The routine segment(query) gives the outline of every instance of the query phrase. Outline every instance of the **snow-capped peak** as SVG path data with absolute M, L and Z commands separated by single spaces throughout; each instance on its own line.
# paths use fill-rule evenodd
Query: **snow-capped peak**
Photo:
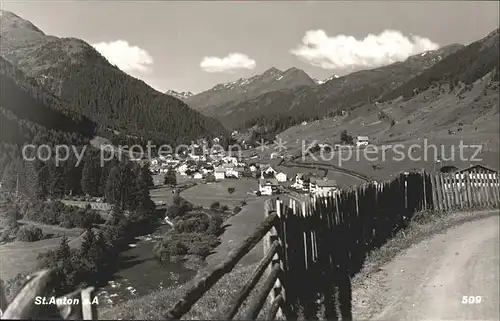
M 164 93 L 166 94 L 182 100 L 185 99 L 186 99 L 194 95 L 193 93 L 188 91 L 189 92 L 177 92 L 173 90 L 168 90 Z
M 315 80 L 317 84 L 323 84 L 333 79 L 339 78 L 339 76 L 337 75 L 332 75 L 332 76 L 327 78 L 323 80 L 313 79 Z

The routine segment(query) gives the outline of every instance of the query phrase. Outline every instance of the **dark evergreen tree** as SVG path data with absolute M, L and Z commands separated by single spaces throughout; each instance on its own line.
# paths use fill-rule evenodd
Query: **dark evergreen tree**
M 99 159 L 94 156 L 95 155 L 91 150 L 87 150 L 84 161 L 82 172 L 81 184 L 83 192 L 91 196 L 99 196 L 100 185 L 101 181 L 100 174 L 101 176 L 101 170 L 100 163 Z
M 16 171 L 15 164 L 11 163 L 9 163 L 5 168 L 3 172 L 2 179 L 2 189 L 6 191 L 10 191 L 13 192 L 16 190 L 18 175 Z
M 174 169 L 169 169 L 164 178 L 164 184 L 173 186 L 177 185 L 177 180 L 176 173 Z
M 146 184 L 148 188 L 150 188 L 154 187 L 154 183 L 152 175 L 150 169 L 149 163 L 145 163 L 141 168 L 141 175 L 143 180 Z
M 51 196 L 57 198 L 62 197 L 65 193 L 66 180 L 64 176 L 63 168 L 57 165 L 53 162 L 48 162 L 49 178 L 49 190 Z
M 26 193 L 28 197 L 36 199 L 42 199 L 46 197 L 44 191 L 43 186 L 40 181 L 40 172 L 43 165 L 39 160 L 36 159 L 32 161 L 25 161 L 25 171 L 26 189 Z

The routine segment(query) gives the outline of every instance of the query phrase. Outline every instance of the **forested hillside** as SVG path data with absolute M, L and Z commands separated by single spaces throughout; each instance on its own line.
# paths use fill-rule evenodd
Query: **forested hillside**
M 63 103 L 57 98 L 39 86 L 34 79 L 28 77 L 0 56 L 0 115 L 2 123 L 0 141 L 10 141 L 20 143 L 33 140 L 37 136 L 39 141 L 44 141 L 55 143 L 74 140 L 78 138 L 83 139 L 93 137 L 96 125 L 87 118 L 76 113 L 63 109 Z
M 100 125 L 100 133 L 107 133 L 107 127 L 125 134 L 153 140 L 157 144 L 166 143 L 175 144 L 192 140 L 201 136 L 207 137 L 225 134 L 225 130 L 216 120 L 206 117 L 191 109 L 179 99 L 166 95 L 155 90 L 142 81 L 132 77 L 112 65 L 91 46 L 82 40 L 71 38 L 58 38 L 46 35 L 30 23 L 12 13 L 3 11 L 1 37 L 2 42 L 1 55 L 34 79 L 46 89 L 64 102 L 64 108 L 86 116 Z

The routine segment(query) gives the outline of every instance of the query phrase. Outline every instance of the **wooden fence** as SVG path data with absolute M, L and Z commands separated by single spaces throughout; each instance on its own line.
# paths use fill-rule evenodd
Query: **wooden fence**
M 166 314 L 166 319 L 179 319 L 186 314 L 199 299 L 218 281 L 226 274 L 231 272 L 241 259 L 264 238 L 266 253 L 246 283 L 230 303 L 225 306 L 221 307 L 221 314 L 215 318 L 220 319 L 231 320 L 238 312 L 240 308 L 261 278 L 266 277 L 262 287 L 256 290 L 257 294 L 253 300 L 248 303 L 249 308 L 247 310 L 244 319 L 254 319 L 258 316 L 267 300 L 270 292 L 278 293 L 265 319 L 273 319 L 278 311 L 279 305 L 283 298 L 279 296 L 276 280 L 283 279 L 282 271 L 283 267 L 278 259 L 283 256 L 281 247 L 278 237 L 278 233 L 281 220 L 276 210 L 268 206 L 266 217 L 256 230 L 249 236 L 236 248 L 230 252 L 226 260 L 215 266 L 199 272 L 195 278 L 190 282 L 190 288 L 181 300 L 176 303 Z
M 499 175 L 495 172 L 474 172 L 447 174 L 438 174 L 431 177 L 433 188 L 433 209 L 444 211 L 488 206 L 495 207 L 500 203 L 499 185 Z
M 423 172 L 402 174 L 388 182 L 372 183 L 326 196 L 310 198 L 306 201 L 272 199 L 265 202 L 265 218 L 258 228 L 236 248 L 230 252 L 226 260 L 217 265 L 200 271 L 192 281 L 186 294 L 165 315 L 166 319 L 181 319 L 205 293 L 226 274 L 231 272 L 241 259 L 263 239 L 264 256 L 246 283 L 229 303 L 221 306 L 221 313 L 215 318 L 229 320 L 234 318 L 253 290 L 256 294 L 248 304 L 244 319 L 255 319 L 259 317 L 265 304 L 269 304 L 264 319 L 313 319 L 321 317 L 331 320 L 352 320 L 351 301 L 352 292 L 350 280 L 361 269 L 368 253 L 384 244 L 402 229 L 406 228 L 416 213 L 424 211 L 443 211 L 482 207 L 498 207 L 500 202 L 498 174 L 471 175 L 467 174 L 448 174 L 430 175 Z M 10 316 L 28 315 L 21 309 L 10 304 L 6 312 Z M 261 279 L 264 284 L 259 288 L 255 288 Z

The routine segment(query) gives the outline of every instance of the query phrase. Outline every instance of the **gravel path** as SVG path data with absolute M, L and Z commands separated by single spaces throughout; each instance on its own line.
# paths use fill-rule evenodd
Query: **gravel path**
M 430 238 L 415 245 L 384 266 L 381 270 L 370 277 L 371 281 L 379 290 L 365 300 L 368 305 L 378 305 L 376 314 L 371 319 L 386 320 L 500 320 L 499 301 L 499 215 L 466 223 Z M 462 303 L 465 297 L 466 303 Z

